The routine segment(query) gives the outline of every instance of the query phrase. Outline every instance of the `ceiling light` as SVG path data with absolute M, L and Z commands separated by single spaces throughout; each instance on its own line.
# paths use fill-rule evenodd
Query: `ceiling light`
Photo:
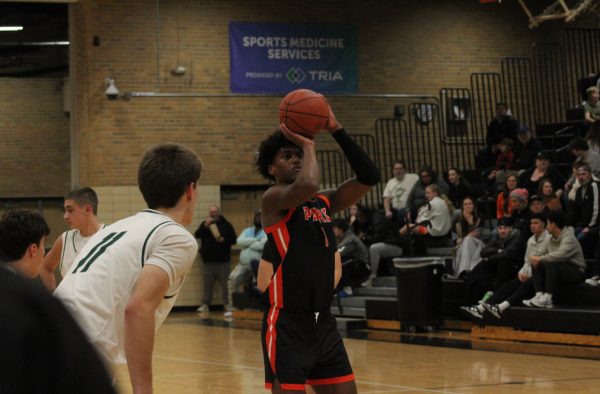
M 23 26 L 0 26 L 0 31 L 19 31 L 23 30 Z

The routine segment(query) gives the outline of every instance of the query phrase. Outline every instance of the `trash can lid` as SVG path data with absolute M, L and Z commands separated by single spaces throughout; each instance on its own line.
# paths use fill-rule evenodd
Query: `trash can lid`
M 426 256 L 424 257 L 395 258 L 393 259 L 394 267 L 399 268 L 416 268 L 434 265 L 445 265 L 444 259 L 440 257 L 436 256 Z

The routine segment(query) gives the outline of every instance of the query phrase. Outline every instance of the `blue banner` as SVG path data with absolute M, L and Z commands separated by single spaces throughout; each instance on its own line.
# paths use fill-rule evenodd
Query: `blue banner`
M 230 91 L 237 93 L 285 93 L 300 88 L 310 89 L 323 93 L 357 93 L 357 52 L 355 27 L 346 25 L 322 25 L 230 22 L 229 27 L 230 59 Z

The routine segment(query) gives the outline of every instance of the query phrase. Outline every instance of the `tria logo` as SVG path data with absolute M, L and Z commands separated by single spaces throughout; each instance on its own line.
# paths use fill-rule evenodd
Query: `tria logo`
M 324 208 L 318 209 L 313 207 L 311 208 L 307 207 L 303 207 L 303 209 L 306 222 L 307 221 L 312 219 L 312 221 L 317 221 L 323 223 L 329 223 L 331 222 L 331 218 L 326 214 L 326 209 Z

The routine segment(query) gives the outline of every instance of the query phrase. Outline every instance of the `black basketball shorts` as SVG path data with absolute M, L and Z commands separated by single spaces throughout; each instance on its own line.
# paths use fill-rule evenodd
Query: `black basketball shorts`
M 272 307 L 264 314 L 262 328 L 262 342 L 265 370 L 265 388 L 271 389 L 276 378 L 284 390 L 304 390 L 306 384 L 314 386 L 342 383 L 355 380 L 352 369 L 341 337 L 337 329 L 335 319 L 329 311 L 318 313 L 298 312 Z

